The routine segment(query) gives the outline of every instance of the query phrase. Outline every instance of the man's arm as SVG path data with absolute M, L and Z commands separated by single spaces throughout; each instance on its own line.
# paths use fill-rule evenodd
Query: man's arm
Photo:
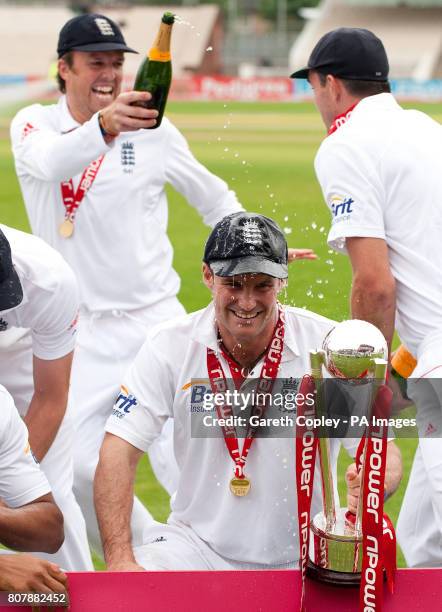
M 73 355 L 72 351 L 60 359 L 44 360 L 34 356 L 33 362 L 34 392 L 30 405 L 24 420 L 28 428 L 30 444 L 35 456 L 39 462 L 43 459 L 50 447 L 57 433 L 63 419 L 66 410 L 68 395 L 70 374 Z
M 57 552 L 63 543 L 64 539 L 63 522 L 63 517 L 50 492 L 20 507 L 11 508 L 0 502 L 0 542 L 4 545 L 15 550 L 32 552 L 37 551 L 52 553 Z
M 226 182 L 211 172 L 194 157 L 185 138 L 174 125 L 168 122 L 165 126 L 167 140 L 163 155 L 165 160 L 164 171 L 164 180 L 172 185 L 201 215 L 205 224 L 212 227 L 225 216 L 243 210 L 234 191 L 230 190 Z
M 98 466 L 95 474 L 94 487 L 94 500 L 107 567 L 108 571 L 143 571 L 142 567 L 137 564 L 133 554 L 130 521 L 133 504 L 135 474 L 137 465 L 143 453 L 138 449 L 126 441 L 112 434 L 107 433 L 102 444 Z
M 85 169 L 88 164 L 109 150 L 109 138 L 104 138 L 100 129 L 98 113 L 79 127 L 64 134 L 57 132 L 54 119 L 49 110 L 39 105 L 33 105 L 20 111 L 14 118 L 11 124 L 11 141 L 18 176 L 29 175 L 43 181 L 66 181 Z M 132 131 L 143 128 L 154 127 L 158 111 L 130 105 L 136 101 L 140 102 L 147 101 L 151 96 L 148 92 L 122 92 L 113 103 L 99 113 L 104 116 L 105 128 L 112 134 L 116 135 L 121 131 Z
M 67 583 L 67 576 L 57 565 L 48 561 L 28 555 L 6 554 L 0 556 L 0 591 L 24 593 L 48 593 L 52 592 L 59 593 L 66 593 Z
M 351 294 L 351 311 L 352 317 L 370 322 L 379 328 L 385 336 L 390 350 L 394 331 L 396 300 L 396 288 L 395 281 L 390 269 L 387 244 L 383 239 L 371 238 L 351 237 L 346 239 L 346 245 L 353 271 L 353 280 Z
M 386 469 L 385 474 L 385 498 L 389 497 L 395 492 L 399 485 L 402 478 L 402 460 L 400 450 L 392 439 L 387 445 Z M 360 495 L 361 475 L 357 471 L 355 462 L 348 467 L 345 475 L 347 487 L 347 503 L 349 511 L 355 514 L 357 509 L 358 500 Z

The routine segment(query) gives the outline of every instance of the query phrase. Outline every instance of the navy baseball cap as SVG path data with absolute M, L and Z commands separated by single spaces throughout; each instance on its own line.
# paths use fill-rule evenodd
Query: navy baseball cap
M 282 279 L 288 277 L 288 249 L 284 234 L 275 221 L 258 213 L 238 212 L 227 216 L 217 223 L 211 233 L 205 246 L 203 261 L 210 266 L 215 275 L 226 277 L 242 274 L 255 273 L 261 273 Z
M 23 292 L 21 283 L 13 264 L 10 245 L 4 233 L 0 229 L 0 312 L 11 309 L 19 305 L 23 299 Z
M 94 14 L 84 14 L 70 19 L 63 27 L 60 32 L 57 48 L 58 58 L 70 51 L 112 51 L 114 50 L 133 53 L 138 52 L 127 46 L 121 30 L 116 23 L 107 17 L 100 14 L 92 13 Z
M 379 81 L 387 81 L 389 70 L 388 58 L 382 42 L 374 33 L 366 29 L 354 28 L 338 28 L 327 33 L 318 41 L 309 58 L 307 67 L 296 71 L 290 77 L 307 79 L 309 70 L 315 70 L 319 72 L 350 80 Z

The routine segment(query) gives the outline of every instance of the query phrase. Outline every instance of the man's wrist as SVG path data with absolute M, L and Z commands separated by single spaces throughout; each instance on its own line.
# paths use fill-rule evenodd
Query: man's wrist
M 119 135 L 117 134 L 119 133 L 114 133 L 110 131 L 109 130 L 106 126 L 104 117 L 101 111 L 98 114 L 98 122 L 101 134 L 102 134 L 103 138 L 114 138 Z

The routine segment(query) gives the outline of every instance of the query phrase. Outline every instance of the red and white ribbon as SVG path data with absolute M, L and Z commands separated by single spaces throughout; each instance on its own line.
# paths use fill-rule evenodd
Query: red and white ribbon
M 74 193 L 74 188 L 72 179 L 70 179 L 61 183 L 61 190 L 63 202 L 65 209 L 65 219 L 74 223 L 75 216 L 78 209 L 87 192 L 91 187 L 97 175 L 105 155 L 101 155 L 100 157 L 90 163 L 83 173 L 76 191 Z
M 272 338 L 265 356 L 256 391 L 260 393 L 268 394 L 272 392 L 273 385 L 278 373 L 283 351 L 285 323 L 283 309 L 278 306 L 278 318 Z M 234 472 L 236 478 L 241 479 L 245 478 L 244 469 L 248 454 L 252 445 L 257 427 L 247 426 L 242 452 L 239 448 L 236 428 L 232 426 L 222 426 L 225 443 L 230 456 L 235 464 Z M 227 381 L 221 364 L 216 353 L 208 347 L 207 352 L 207 366 L 210 383 L 213 393 L 225 393 L 227 389 Z M 244 379 L 239 370 L 238 365 L 227 355 L 223 353 L 228 363 L 237 388 L 240 388 Z M 228 404 L 216 405 L 218 417 L 224 419 L 233 415 L 232 406 Z M 263 405 L 253 405 L 253 415 L 259 417 L 263 416 L 268 403 L 263 401 Z

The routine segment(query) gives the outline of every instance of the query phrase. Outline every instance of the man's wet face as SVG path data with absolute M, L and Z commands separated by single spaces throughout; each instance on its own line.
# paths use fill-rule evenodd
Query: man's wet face
M 270 329 L 273 329 L 276 322 L 277 302 L 277 297 L 283 283 L 281 280 L 265 274 L 246 274 L 229 277 L 224 277 L 213 275 L 208 283 L 205 275 L 206 283 L 212 291 L 213 295 L 217 323 L 221 333 L 225 330 L 240 342 L 249 342 L 258 339 Z

